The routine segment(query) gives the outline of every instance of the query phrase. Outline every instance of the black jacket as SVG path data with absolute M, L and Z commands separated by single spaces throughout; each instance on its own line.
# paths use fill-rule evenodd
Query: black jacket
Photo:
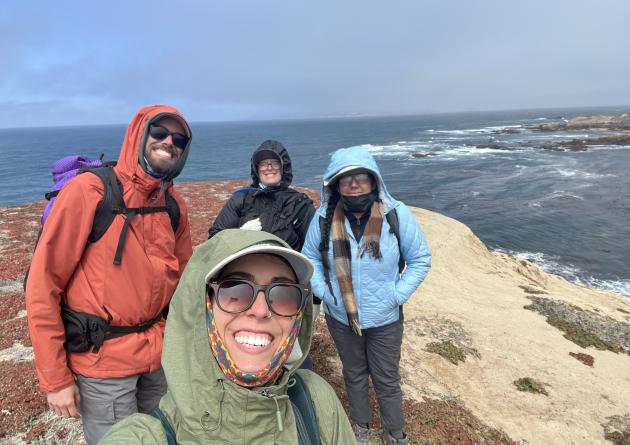
M 209 239 L 223 229 L 240 227 L 246 222 L 259 217 L 262 225 L 262 230 L 275 235 L 286 241 L 292 248 L 299 251 L 302 247 L 310 222 L 315 212 L 315 208 L 311 199 L 305 194 L 289 188 L 293 177 L 290 158 L 287 151 L 282 144 L 276 141 L 265 141 L 252 155 L 251 167 L 252 185 L 248 188 L 240 189 L 235 192 L 222 209 L 209 230 Z M 278 185 L 263 189 L 259 188 L 256 160 L 261 159 L 264 151 L 272 151 L 282 162 L 282 180 Z

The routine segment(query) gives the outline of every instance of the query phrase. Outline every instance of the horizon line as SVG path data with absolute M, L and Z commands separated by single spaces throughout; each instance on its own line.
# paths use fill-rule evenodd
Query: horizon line
M 350 119 L 395 118 L 422 116 L 450 115 L 457 114 L 514 112 L 568 110 L 571 109 L 577 110 L 582 109 L 601 109 L 624 108 L 630 113 L 630 104 L 624 105 L 596 105 L 520 108 L 493 109 L 483 110 L 436 111 L 434 112 L 419 112 L 384 114 L 361 114 L 357 113 L 349 114 L 305 117 L 290 117 L 264 118 L 212 120 L 188 120 L 189 124 L 239 123 L 243 123 L 254 122 L 258 123 L 267 122 L 288 122 L 311 121 L 320 121 Z M 119 123 L 87 124 L 73 124 L 41 126 L 0 127 L 0 130 L 52 129 L 90 127 L 125 126 L 129 123 L 121 122 Z

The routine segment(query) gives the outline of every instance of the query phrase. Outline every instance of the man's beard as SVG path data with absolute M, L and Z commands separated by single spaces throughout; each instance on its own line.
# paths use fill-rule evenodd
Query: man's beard
M 144 156 L 149 168 L 155 173 L 162 175 L 170 173 L 177 164 L 179 154 L 178 149 L 171 144 L 154 143 L 146 150 Z M 159 165 L 159 160 L 153 160 L 155 151 L 162 150 L 172 155 L 170 161 L 163 160 L 170 163 L 166 166 Z

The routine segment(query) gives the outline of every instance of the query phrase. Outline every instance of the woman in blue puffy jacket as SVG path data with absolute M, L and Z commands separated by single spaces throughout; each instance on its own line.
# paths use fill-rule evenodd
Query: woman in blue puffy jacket
M 324 301 L 325 318 L 343 365 L 343 374 L 350 404 L 350 416 L 358 443 L 367 444 L 370 436 L 369 423 L 371 416 L 368 392 L 368 378 L 371 377 L 377 395 L 386 444 L 408 444 L 408 439 L 403 430 L 402 396 L 399 367 L 403 328 L 403 306 L 424 279 L 430 267 L 431 255 L 420 227 L 407 207 L 388 193 L 376 163 L 368 151 L 360 147 L 337 150 L 333 155 L 323 180 L 320 206 L 310 225 L 302 252 L 313 262 L 314 272 L 311 282 L 313 293 Z

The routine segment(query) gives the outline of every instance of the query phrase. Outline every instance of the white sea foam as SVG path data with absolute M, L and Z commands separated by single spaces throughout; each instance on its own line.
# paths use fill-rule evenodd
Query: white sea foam
M 586 139 L 591 136 L 588 134 L 554 134 L 549 136 L 553 137 L 551 138 L 564 139 L 572 140 L 575 139 Z M 542 138 L 548 137 L 550 137 L 546 135 Z
M 588 172 L 577 170 L 571 170 L 559 168 L 554 168 L 555 172 L 560 175 L 564 177 L 574 177 L 586 179 L 611 178 L 617 177 L 617 175 L 611 174 L 600 174 Z
M 608 150 L 619 150 L 630 149 L 630 146 L 624 145 L 587 145 L 589 151 Z
M 539 208 L 543 206 L 546 202 L 555 200 L 560 199 L 565 200 L 567 199 L 584 200 L 584 197 L 569 191 L 561 190 L 556 190 L 549 194 L 539 199 L 528 201 L 527 205 L 528 207 Z
M 505 150 L 489 148 L 478 148 L 473 145 L 449 145 L 446 149 L 440 152 L 446 155 L 457 156 L 471 156 L 483 154 L 508 154 L 513 152 L 526 151 L 526 150 L 517 149 L 513 150 Z
M 491 126 L 479 128 L 471 129 L 445 130 L 430 130 L 434 132 L 446 134 L 471 135 L 480 134 L 491 134 L 502 131 L 509 130 L 519 130 L 524 127 L 521 125 L 506 125 L 502 126 Z
M 374 156 L 378 158 L 410 158 L 416 153 L 426 153 L 433 152 L 438 148 L 432 143 L 410 142 L 406 141 L 402 141 L 394 144 L 382 145 L 365 144 L 361 146 L 366 149 Z
M 571 282 L 593 288 L 601 289 L 618 294 L 623 296 L 630 297 L 630 280 L 626 279 L 610 280 L 605 280 L 585 275 L 583 271 L 574 265 L 560 262 L 558 257 L 537 252 L 516 252 L 500 248 L 495 250 L 503 253 L 507 253 L 521 259 L 528 260 L 536 265 L 545 272 L 561 276 Z

